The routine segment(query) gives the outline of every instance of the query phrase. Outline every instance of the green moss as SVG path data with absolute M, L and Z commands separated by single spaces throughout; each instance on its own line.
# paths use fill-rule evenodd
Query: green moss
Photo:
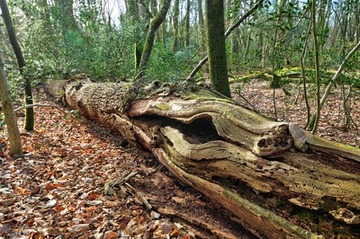
M 250 80 L 258 78 L 263 78 L 265 73 L 266 72 L 258 72 L 254 73 L 251 73 L 240 77 L 236 77 L 232 79 L 229 80 L 230 85 L 231 84 L 241 82 L 247 83 L 251 81 Z
M 288 202 L 286 200 L 279 198 L 277 200 L 276 198 L 275 207 L 277 207 L 278 208 L 283 206 L 287 204 Z
M 313 221 L 313 217 L 314 217 L 313 213 L 309 212 L 309 210 L 305 209 L 301 209 L 303 208 L 296 210 L 295 214 L 300 220 L 301 218 L 301 221 L 307 222 L 311 222 Z
M 280 77 L 288 74 L 293 72 L 297 73 L 301 73 L 301 68 L 299 67 L 295 67 L 291 68 L 284 68 L 277 71 L 274 73 Z
M 355 155 L 360 155 L 360 149 L 356 147 L 349 145 L 343 144 L 325 139 L 316 136 L 312 136 L 310 141 L 309 143 L 320 147 L 327 148 L 335 150 L 349 153 Z M 358 160 L 360 160 L 360 157 L 358 157 Z
M 222 98 L 219 97 L 210 91 L 203 89 L 198 90 L 200 91 L 194 92 L 186 92 L 186 93 L 181 95 L 181 98 L 185 100 L 215 100 L 221 102 L 233 103 L 230 99 Z

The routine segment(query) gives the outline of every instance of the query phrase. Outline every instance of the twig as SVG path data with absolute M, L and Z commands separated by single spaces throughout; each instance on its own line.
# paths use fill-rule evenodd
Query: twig
M 244 100 L 249 106 L 251 106 L 253 111 L 257 113 L 259 113 L 259 112 L 254 105 L 241 94 L 240 89 L 239 88 L 237 92 L 236 92 L 238 96 Z
M 123 176 L 108 183 L 105 183 L 104 188 L 104 194 L 107 195 L 113 195 L 115 192 L 113 188 L 115 187 L 123 184 L 138 173 L 137 171 L 133 171 L 131 172 L 126 172 Z
M 348 118 L 348 119 L 351 123 L 350 122 L 349 129 L 351 126 L 351 124 L 352 122 L 356 130 L 358 130 L 358 127 L 353 118 L 351 115 L 351 111 L 347 106 L 347 102 L 348 104 L 349 99 L 351 96 L 352 90 L 352 86 L 353 88 L 354 84 L 353 82 L 350 86 L 348 94 L 344 97 L 344 113 L 346 118 Z
M 125 183 L 126 186 L 132 190 L 135 194 L 141 201 L 140 203 L 144 205 L 148 210 L 151 210 L 153 207 L 152 206 L 146 198 L 144 194 L 140 192 L 137 192 L 136 189 L 129 184 L 127 183 Z
M 69 114 L 60 107 L 56 105 L 44 104 L 31 104 L 23 106 L 22 106 L 14 110 L 16 112 L 27 108 L 38 107 L 47 107 L 56 108 L 58 109 L 65 114 Z

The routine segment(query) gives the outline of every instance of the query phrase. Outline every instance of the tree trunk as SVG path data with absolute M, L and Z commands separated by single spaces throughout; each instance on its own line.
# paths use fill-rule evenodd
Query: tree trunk
M 355 41 L 358 42 L 360 41 L 360 6 L 358 5 L 357 5 L 355 13 L 355 24 L 356 28 L 355 26 L 356 30 L 355 28 L 356 36 Z
M 198 29 L 200 37 L 199 42 L 201 48 L 201 52 L 206 52 L 206 48 L 205 44 L 206 40 L 205 33 L 205 26 L 203 10 L 203 0 L 198 0 Z
M 320 103 L 320 70 L 319 53 L 319 49 L 317 37 L 318 32 L 317 34 L 316 9 L 316 4 L 314 0 L 311 4 L 311 12 L 312 32 L 313 39 L 314 55 L 315 71 L 316 91 L 316 110 L 314 123 L 311 127 L 313 135 L 314 134 L 316 134 L 318 126 L 320 119 L 321 106 Z
M 173 39 L 172 48 L 173 52 L 176 52 L 178 50 L 179 42 L 179 38 L 178 40 L 179 34 L 179 25 L 178 21 L 179 17 L 179 0 L 175 0 L 174 6 L 173 20 Z
M 231 97 L 229 84 L 228 79 L 227 59 L 226 52 L 225 42 L 224 9 L 224 0 L 205 0 L 206 14 L 206 27 L 207 45 L 207 49 L 209 61 L 209 65 L 210 79 L 214 88 L 219 92 L 226 96 Z
M 6 75 L 4 69 L 4 65 L 0 55 L 0 97 L 2 109 L 4 113 L 5 117 L 5 122 L 7 126 L 10 144 L 10 155 L 23 156 L 22 146 L 19 129 L 18 128 L 16 117 L 11 99 L 10 94 L 10 90 L 7 82 Z
M 186 7 L 186 13 L 184 21 L 185 19 L 185 47 L 189 47 L 190 43 L 190 0 L 187 0 Z
M 250 10 L 248 11 L 232 25 L 226 30 L 225 35 L 225 39 L 233 32 L 235 28 L 236 28 L 247 18 L 252 14 L 253 14 L 258 7 L 263 4 L 263 0 L 258 0 Z M 207 61 L 208 60 L 208 56 L 205 56 L 195 67 L 192 71 L 187 78 L 188 79 L 193 78 L 196 74 Z
M 360 208 L 360 149 L 332 142 L 312 135 L 293 124 L 272 121 L 236 104 L 230 100 L 223 98 L 210 89 L 196 85 L 194 81 L 186 81 L 180 84 L 174 84 L 153 82 L 149 85 L 138 85 L 130 86 L 123 83 L 93 83 L 88 80 L 73 79 L 65 85 L 65 101 L 71 108 L 79 110 L 80 114 L 96 121 L 120 133 L 130 142 L 148 150 L 180 180 L 199 191 L 231 212 L 232 218 L 260 238 L 332 238 L 339 233 L 346 238 L 359 238 Z

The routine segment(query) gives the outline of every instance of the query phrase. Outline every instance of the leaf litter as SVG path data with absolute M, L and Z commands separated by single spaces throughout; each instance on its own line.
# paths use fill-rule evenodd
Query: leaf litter
M 360 89 L 356 88 L 353 89 L 352 96 L 349 102 L 349 109 L 351 113 L 351 126 L 348 130 L 344 126 L 344 112 L 342 106 L 342 100 L 343 94 L 340 86 L 332 88 L 327 100 L 322 109 L 318 128 L 317 135 L 326 139 L 353 146 L 360 147 Z M 254 106 L 256 111 L 270 118 L 275 119 L 273 99 L 273 89 L 270 88 L 270 82 L 258 79 L 254 79 L 247 83 L 232 84 L 232 90 L 234 99 L 250 109 Z M 292 83 L 283 86 L 290 95 L 286 95 L 281 88 L 275 90 L 275 97 L 278 121 L 293 122 L 304 128 L 306 126 L 307 118 L 305 99 L 301 85 Z M 308 85 L 308 97 L 312 115 L 316 110 L 316 99 L 314 95 L 315 91 L 313 87 Z M 323 94 L 326 87 L 321 87 L 321 97 Z
M 136 238 L 168 238 L 179 239 L 202 238 L 254 238 L 250 233 L 228 218 L 219 206 L 210 202 L 196 191 L 186 187 L 173 178 L 170 174 L 150 153 L 125 145 L 122 137 L 111 132 L 107 129 L 69 112 L 65 114 L 56 108 L 36 108 L 36 130 L 29 132 L 20 130 L 25 158 L 13 158 L 8 155 L 9 148 L 5 129 L 0 132 L 0 142 L 3 146 L 0 151 L 0 239 L 33 239 L 62 238 L 95 239 Z M 36 97 L 37 102 L 52 104 L 42 95 Z M 23 120 L 21 113 L 18 122 L 21 129 Z

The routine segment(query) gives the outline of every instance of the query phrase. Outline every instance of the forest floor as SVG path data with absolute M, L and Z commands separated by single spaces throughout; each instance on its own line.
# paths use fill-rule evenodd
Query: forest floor
M 337 87 L 332 89 L 332 90 L 321 112 L 317 135 L 326 139 L 354 146 L 360 147 L 360 89 L 353 89 L 351 96 L 348 101 L 351 118 L 351 124 L 348 130 L 344 128 L 344 112 L 342 106 L 343 89 L 339 86 Z M 261 80 L 253 80 L 249 82 L 237 84 L 232 86 L 233 98 L 244 106 L 254 110 L 275 120 L 276 119 L 273 101 L 273 89 L 270 89 L 269 82 Z M 301 86 L 293 84 L 289 84 L 284 87 L 291 95 L 286 95 L 282 89 L 276 89 L 275 94 L 276 101 L 277 121 L 281 121 L 292 122 L 297 124 L 304 128 L 307 122 L 307 112 L 305 100 Z M 316 110 L 316 101 L 315 97 L 308 97 L 312 115 Z M 308 86 L 308 95 L 314 95 L 315 89 Z M 349 92 L 348 85 L 344 90 L 345 95 Z M 321 95 L 323 95 L 325 88 L 321 89 Z
M 8 143 L 4 129 L 0 131 L 0 238 L 36 239 L 47 238 L 113 239 L 118 238 L 227 238 L 256 238 L 228 217 L 217 204 L 210 202 L 199 193 L 182 185 L 150 154 L 139 149 L 124 145 L 121 137 L 65 109 L 65 113 L 55 108 L 41 108 L 36 109 L 36 130 L 32 132 L 22 131 L 22 136 L 25 158 L 11 158 L 8 154 Z M 318 133 L 323 137 L 343 143 L 360 146 L 360 131 L 352 127 L 349 131 L 344 131 L 341 124 L 342 115 L 339 89 L 335 89 L 323 110 Z M 266 82 L 252 81 L 252 83 L 233 85 L 234 98 L 242 102 L 244 97 L 260 112 L 273 118 L 272 90 Z M 278 120 L 297 122 L 303 127 L 306 121 L 306 113 L 302 95 L 296 104 L 291 104 L 296 96 L 296 86 L 288 91 L 293 94 L 287 98 L 281 90 L 276 89 Z M 360 127 L 360 94 L 358 93 L 352 98 L 352 119 Z M 36 103 L 55 104 L 41 94 L 37 94 Z M 22 125 L 23 119 L 20 115 L 18 124 Z M 237 87 L 241 87 L 240 96 Z

